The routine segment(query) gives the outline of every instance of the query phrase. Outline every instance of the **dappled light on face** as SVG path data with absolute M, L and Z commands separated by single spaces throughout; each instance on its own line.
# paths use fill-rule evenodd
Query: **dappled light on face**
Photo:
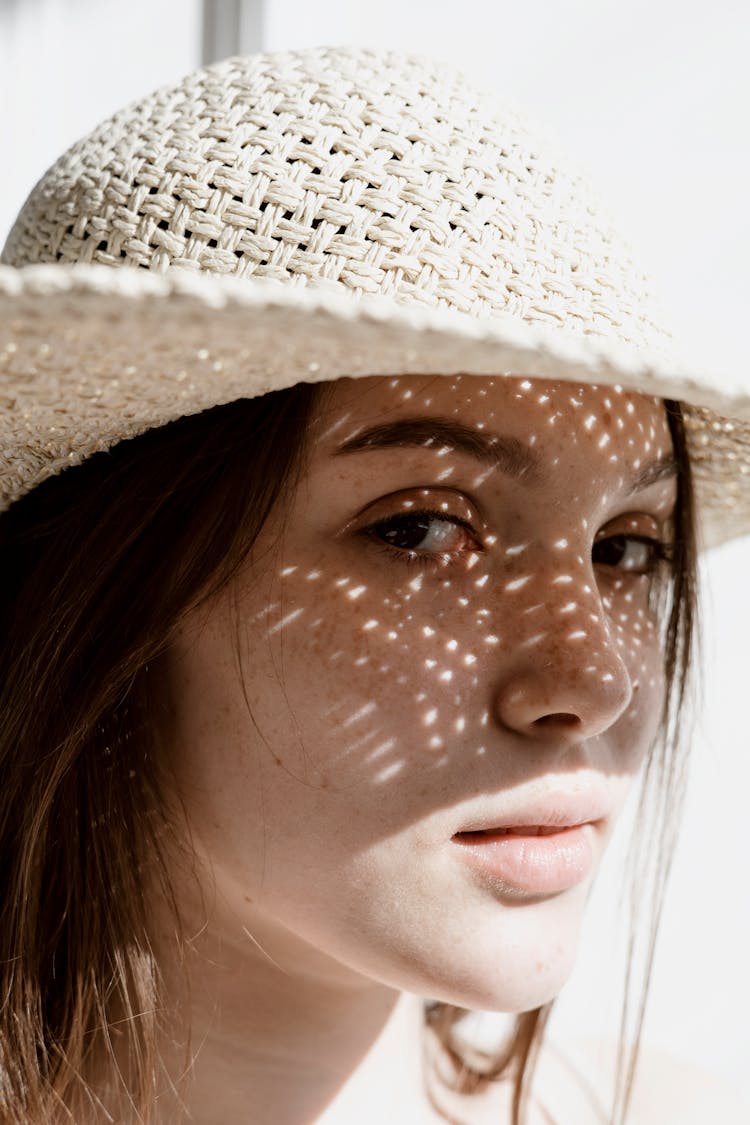
M 541 644 L 547 637 L 547 632 L 540 632 L 520 642 L 520 647 L 526 649 L 535 647 Z
M 284 616 L 273 625 L 269 627 L 268 633 L 270 637 L 281 632 L 293 622 L 300 618 L 305 612 L 304 607 L 298 607 Z
M 508 593 L 516 592 L 528 584 L 531 579 L 531 575 L 527 574 L 517 578 L 512 579 L 505 583 L 503 589 Z
M 352 416 L 351 412 L 343 412 L 333 417 L 329 421 L 328 427 L 321 435 L 322 440 L 329 440 L 334 437 L 340 432 L 342 432 L 350 421 Z
M 376 813 L 382 823 L 550 776 L 589 769 L 612 777 L 632 776 L 653 738 L 663 699 L 660 630 L 649 599 L 651 540 L 666 532 L 674 489 L 667 480 L 631 497 L 639 473 L 672 452 L 662 403 L 614 389 L 531 378 L 407 377 L 340 381 L 321 414 L 306 479 L 285 517 L 282 535 L 260 560 L 274 559 L 270 598 L 246 619 L 246 669 L 266 668 L 254 705 L 272 684 L 279 684 L 273 722 L 290 774 L 331 792 L 391 787 L 389 801 Z

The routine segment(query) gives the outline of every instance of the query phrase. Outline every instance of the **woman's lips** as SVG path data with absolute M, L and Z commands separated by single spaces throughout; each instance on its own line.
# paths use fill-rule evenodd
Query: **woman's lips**
M 590 873 L 594 860 L 593 840 L 595 828 L 591 822 L 562 828 L 531 826 L 460 832 L 451 839 L 459 848 L 461 858 L 482 878 L 511 891 L 538 894 L 558 893 L 582 882 Z
M 499 836 L 507 834 L 524 835 L 546 835 L 558 833 L 566 828 L 574 826 L 557 826 L 553 827 L 545 826 L 512 826 L 478 830 L 470 832 L 459 833 L 458 835 L 465 836 Z

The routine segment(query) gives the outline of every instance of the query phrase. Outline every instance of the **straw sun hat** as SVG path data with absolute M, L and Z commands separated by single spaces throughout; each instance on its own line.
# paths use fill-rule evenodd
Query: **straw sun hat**
M 699 377 L 678 360 L 649 303 L 647 283 L 577 177 L 563 172 L 515 115 L 475 92 L 459 75 L 427 61 L 389 52 L 335 48 L 236 58 L 204 69 L 118 113 L 61 157 L 30 194 L 7 240 L 0 268 L 0 511 L 54 473 L 135 434 L 205 408 L 298 383 L 352 376 L 419 373 L 515 374 L 608 384 L 684 401 L 705 546 L 750 531 L 750 387 L 731 381 L 728 371 Z

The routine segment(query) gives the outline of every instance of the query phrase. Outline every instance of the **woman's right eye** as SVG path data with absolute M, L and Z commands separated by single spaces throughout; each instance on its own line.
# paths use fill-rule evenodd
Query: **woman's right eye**
M 446 513 L 426 510 L 402 513 L 379 520 L 363 529 L 363 533 L 380 545 L 392 556 L 403 562 L 426 565 L 450 562 L 451 556 L 478 550 L 478 545 L 471 528 L 464 520 Z

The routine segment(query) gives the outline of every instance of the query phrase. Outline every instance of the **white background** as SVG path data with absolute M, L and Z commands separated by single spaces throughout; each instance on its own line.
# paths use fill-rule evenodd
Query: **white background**
M 389 0 L 363 6 L 350 0 L 265 0 L 263 45 L 271 49 L 337 43 L 392 46 L 448 59 L 523 107 L 549 133 L 555 134 L 602 191 L 656 278 L 673 327 L 695 366 L 725 365 L 749 378 L 746 336 L 750 239 L 750 67 L 750 6 L 742 0 L 628 0 L 431 0 L 429 4 Z M 748 1078 L 750 983 L 746 957 L 750 944 L 750 739 L 747 720 L 750 545 L 725 546 L 707 558 L 705 705 L 694 749 L 688 804 L 664 917 L 644 1038 L 646 1044 L 694 1061 L 750 1096 Z M 201 62 L 201 3 L 193 0 L 0 0 L 0 242 L 33 182 L 62 150 L 119 106 L 190 70 Z M 626 921 L 617 918 L 617 881 L 629 824 L 622 823 L 592 898 L 577 968 L 552 1017 L 557 1032 L 616 1032 L 621 994 L 616 984 Z

